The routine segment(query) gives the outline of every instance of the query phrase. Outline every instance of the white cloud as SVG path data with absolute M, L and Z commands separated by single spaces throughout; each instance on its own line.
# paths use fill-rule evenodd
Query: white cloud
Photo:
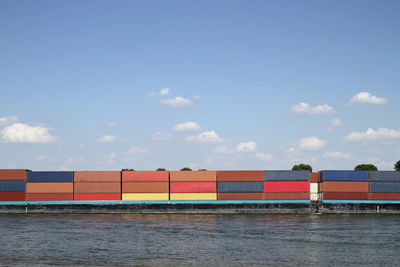
M 220 154 L 234 154 L 234 150 L 230 147 L 227 145 L 220 145 L 218 146 L 217 146 L 213 148 L 213 152 Z
M 177 107 L 189 105 L 193 105 L 193 102 L 191 100 L 183 98 L 184 97 L 177 96 L 177 97 L 170 99 L 161 100 L 160 103 L 170 105 L 168 106 Z
M 219 136 L 217 134 L 214 130 L 209 131 L 203 132 L 196 136 L 187 136 L 185 140 L 189 142 L 195 142 L 205 144 L 219 144 L 225 142 L 225 140 Z
M 317 150 L 323 147 L 326 143 L 327 142 L 316 137 L 309 137 L 307 138 L 302 138 L 300 141 L 299 147 L 304 150 Z
M 34 126 L 21 123 L 14 123 L 6 127 L 2 130 L 0 132 L 3 142 L 10 143 L 39 143 L 43 144 L 48 143 L 53 143 L 57 141 L 57 138 L 51 135 L 50 133 L 53 129 L 45 126 L 39 125 Z
M 100 137 L 96 140 L 100 143 L 112 143 L 116 140 L 116 136 L 109 135 L 105 135 Z
M 9 117 L 4 117 L 0 118 L 0 127 L 6 126 L 14 123 L 18 121 L 18 117 L 16 116 L 11 116 Z
M 162 96 L 167 95 L 170 93 L 170 88 L 162 88 L 159 93 L 161 94 L 159 95 L 164 95 Z
M 323 155 L 323 157 L 327 158 L 344 159 L 351 159 L 352 157 L 352 155 L 351 154 L 337 151 L 328 151 L 330 152 L 325 152 Z
M 244 153 L 255 152 L 256 150 L 256 142 L 252 141 L 248 141 L 250 142 L 242 142 L 237 145 L 236 150 L 240 153 Z
M 191 98 L 198 100 L 200 99 L 200 96 L 198 95 L 193 95 L 193 97 Z
M 296 105 L 294 105 L 291 109 L 292 112 L 301 114 L 305 113 L 306 114 L 330 114 L 335 113 L 335 110 L 333 108 L 326 104 L 322 105 L 318 105 L 313 107 L 311 106 L 307 103 L 301 102 L 300 104 Z
M 273 156 L 270 154 L 258 152 L 259 153 L 256 153 L 257 160 L 258 159 L 264 161 L 269 161 L 273 159 Z
M 64 161 L 64 165 L 73 165 L 81 163 L 85 160 L 84 159 L 82 156 L 80 156 L 73 158 L 69 158 Z
M 336 126 L 341 126 L 341 124 L 342 124 L 340 119 L 338 118 L 332 118 L 331 121 L 332 126 L 338 127 Z
M 152 135 L 152 139 L 156 141 L 167 141 L 172 139 L 173 137 L 174 136 L 168 133 L 158 132 Z
M 193 131 L 200 130 L 200 126 L 195 122 L 187 121 L 187 122 L 175 125 L 173 128 L 174 131 Z
M 355 103 L 362 103 L 379 104 L 385 104 L 388 102 L 387 99 L 371 95 L 369 92 L 361 92 L 352 97 L 351 101 L 350 99 L 350 104 Z
M 345 137 L 346 142 L 347 141 L 369 141 L 380 140 L 395 139 L 400 138 L 400 130 L 396 130 L 385 128 L 380 128 L 377 130 L 371 129 L 373 128 L 369 128 L 364 132 L 352 132 Z
M 147 154 L 149 152 L 148 148 L 143 147 L 139 146 L 133 146 L 131 147 L 130 147 L 127 153 L 129 156 L 133 156 L 143 154 Z
M 109 128 L 113 128 L 117 126 L 117 123 L 113 122 L 109 122 L 111 123 L 107 123 L 109 124 L 107 125 Z

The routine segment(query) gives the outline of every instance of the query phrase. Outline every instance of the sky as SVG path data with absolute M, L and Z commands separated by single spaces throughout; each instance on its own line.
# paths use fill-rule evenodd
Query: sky
M 150 171 L 159 168 L 178 170 L 186 166 L 196 169 L 223 170 L 256 170 L 291 169 L 294 164 L 310 164 L 315 171 L 331 169 L 353 169 L 357 164 L 372 163 L 382 170 L 393 170 L 393 165 L 400 157 L 400 1 L 289 1 L 173 1 L 43 1 L 1 0 L 0 6 L 0 168 L 25 168 L 34 170 L 118 170 L 125 168 Z

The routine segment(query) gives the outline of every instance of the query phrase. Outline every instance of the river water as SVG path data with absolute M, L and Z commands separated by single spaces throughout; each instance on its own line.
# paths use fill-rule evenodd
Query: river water
M 268 265 L 277 266 L 348 266 L 357 265 L 368 266 L 387 265 L 398 266 L 400 262 L 400 216 L 354 215 L 0 215 L 0 265 L 25 266 L 45 265 L 124 266 L 140 265 L 145 266 L 175 265 L 246 266 Z

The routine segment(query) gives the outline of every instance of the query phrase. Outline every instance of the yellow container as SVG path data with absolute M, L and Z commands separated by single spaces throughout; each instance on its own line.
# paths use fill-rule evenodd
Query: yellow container
M 171 193 L 170 195 L 170 199 L 173 200 L 217 200 L 217 193 Z
M 134 200 L 132 201 L 139 200 L 169 200 L 169 193 L 123 193 L 122 196 L 122 200 Z

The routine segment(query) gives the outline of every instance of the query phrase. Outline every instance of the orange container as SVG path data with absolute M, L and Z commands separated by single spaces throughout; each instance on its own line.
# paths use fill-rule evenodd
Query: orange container
M 279 192 L 273 192 L 269 193 L 264 193 L 264 200 L 309 200 L 310 198 L 310 193 L 308 192 L 283 192 L 285 193 Z
M 73 200 L 73 193 L 27 193 L 26 196 L 26 201 L 64 201 Z
M 170 174 L 170 180 L 171 182 L 184 181 L 191 182 L 189 181 L 197 182 L 201 182 L 214 181 L 214 183 L 217 179 L 217 172 L 215 171 L 171 171 Z
M 218 193 L 217 195 L 217 199 L 220 200 L 263 200 L 263 194 L 265 193 Z
M 369 191 L 369 182 L 359 182 L 339 181 L 325 181 L 321 183 L 320 184 L 321 192 L 363 192 L 368 193 Z
M 60 182 L 52 183 L 46 182 L 44 183 L 26 183 L 26 193 L 73 193 L 74 188 L 73 183 L 65 182 Z
M 74 182 L 121 182 L 121 172 L 119 171 L 75 171 L 74 174 Z
M 167 182 L 123 182 L 122 185 L 122 193 L 168 193 L 169 191 L 169 183 Z
M 310 175 L 310 182 L 313 183 L 319 183 L 320 181 L 320 172 L 311 172 Z
M 121 193 L 121 183 L 115 182 L 80 182 L 74 184 L 74 193 Z
M 169 180 L 169 175 L 168 171 L 123 171 L 122 174 L 122 181 L 125 182 L 168 182 Z
M 26 174 L 27 170 L 25 169 L 1 169 L 0 172 L 0 180 L 26 180 Z
M 217 171 L 217 181 L 264 181 L 264 171 Z
M 370 199 L 373 200 L 400 200 L 400 193 L 370 193 Z

